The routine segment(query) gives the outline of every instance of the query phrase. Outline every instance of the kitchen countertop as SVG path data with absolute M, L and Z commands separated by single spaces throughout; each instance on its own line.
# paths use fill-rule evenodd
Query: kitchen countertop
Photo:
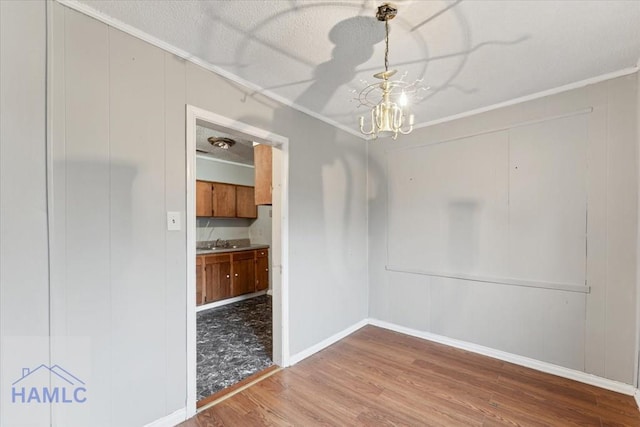
M 252 245 L 239 246 L 235 247 L 223 248 L 220 247 L 212 249 L 196 249 L 196 255 L 202 255 L 222 253 L 226 253 L 243 251 L 261 249 L 268 249 L 269 245 L 252 244 Z

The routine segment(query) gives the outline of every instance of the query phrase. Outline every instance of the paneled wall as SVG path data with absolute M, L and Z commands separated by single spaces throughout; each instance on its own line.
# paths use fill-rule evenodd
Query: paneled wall
M 638 186 L 637 177 L 637 74 L 419 130 L 393 143 L 382 142 L 370 144 L 369 185 L 369 233 L 370 317 L 576 369 L 630 384 L 634 384 L 636 336 L 636 250 Z M 584 293 L 585 280 L 590 292 Z
M 49 404 L 30 405 L 12 402 L 11 384 L 22 377 L 24 369 L 33 369 L 42 364 L 49 365 L 49 306 L 46 183 L 46 124 L 45 117 L 46 49 L 46 7 L 44 1 L 21 2 L 1 2 L 0 3 L 0 338 L 0 426 L 35 426 L 50 425 Z M 49 383 L 48 375 L 40 375 L 35 382 L 28 385 L 42 386 Z
M 308 116 L 268 100 L 195 65 L 54 2 L 52 51 L 54 104 L 53 172 L 52 330 L 55 335 L 82 337 L 89 342 L 91 400 L 82 411 L 71 407 L 54 414 L 58 425 L 87 425 L 140 426 L 184 408 L 186 395 L 186 268 L 185 232 L 166 232 L 166 211 L 185 211 L 185 103 L 289 137 L 290 143 L 290 229 L 290 345 L 293 355 L 367 317 L 366 200 L 366 148 L 362 141 Z M 52 357 L 63 357 L 69 350 L 68 340 L 53 345 Z

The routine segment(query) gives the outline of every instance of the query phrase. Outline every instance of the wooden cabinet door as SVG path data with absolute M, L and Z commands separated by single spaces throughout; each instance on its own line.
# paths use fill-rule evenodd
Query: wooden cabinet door
M 244 252 L 232 253 L 232 271 L 233 275 L 232 292 L 233 296 L 254 292 L 255 288 L 255 251 L 248 251 Z
M 205 285 L 204 280 L 204 267 L 203 256 L 196 256 L 196 305 L 201 305 L 204 301 L 204 289 Z
M 255 186 L 255 205 L 272 205 L 272 146 L 261 144 L 254 147 Z
M 212 183 L 204 181 L 196 181 L 196 217 L 208 217 L 212 216 Z
M 269 257 L 256 257 L 256 285 L 255 292 L 260 291 L 268 289 L 269 285 Z
M 212 302 L 231 297 L 231 264 L 229 254 L 223 255 L 212 255 L 204 257 L 205 283 L 205 302 Z
M 232 184 L 212 183 L 212 217 L 236 217 L 236 186 Z
M 240 218 L 257 218 L 257 207 L 255 203 L 254 191 L 254 187 L 242 186 L 236 186 L 236 216 Z

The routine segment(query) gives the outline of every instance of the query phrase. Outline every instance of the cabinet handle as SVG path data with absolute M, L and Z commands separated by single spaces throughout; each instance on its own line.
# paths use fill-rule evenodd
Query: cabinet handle
M 267 269 L 266 267 L 265 271 L 269 271 L 268 267 Z
M 226 275 L 226 278 L 230 278 L 230 275 Z
M 237 273 L 233 276 L 238 277 L 238 274 Z

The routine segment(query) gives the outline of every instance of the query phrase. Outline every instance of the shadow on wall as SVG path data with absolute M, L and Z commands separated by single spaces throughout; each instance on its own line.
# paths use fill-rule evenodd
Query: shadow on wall
M 54 173 L 64 173 L 64 184 L 66 201 L 65 214 L 69 223 L 74 226 L 73 235 L 83 237 L 82 245 L 85 251 L 87 247 L 107 244 L 104 242 L 95 240 L 93 236 L 96 231 L 107 230 L 111 231 L 110 239 L 118 241 L 118 256 L 123 260 L 130 260 L 132 241 L 135 228 L 135 217 L 132 213 L 145 211 L 133 206 L 136 192 L 136 178 L 139 174 L 136 166 L 130 163 L 113 161 L 100 162 L 85 160 L 54 161 L 53 168 Z M 98 200 L 96 198 L 98 194 L 105 194 L 100 190 L 107 190 L 108 197 Z M 107 224 L 96 224 L 96 219 L 103 219 Z M 140 187 L 140 194 L 146 193 L 146 188 Z
M 465 273 L 473 273 L 477 260 L 478 247 L 479 241 L 478 231 L 479 218 L 481 207 L 477 201 L 473 200 L 454 200 L 449 202 L 447 207 L 448 235 L 448 265 L 454 272 Z

